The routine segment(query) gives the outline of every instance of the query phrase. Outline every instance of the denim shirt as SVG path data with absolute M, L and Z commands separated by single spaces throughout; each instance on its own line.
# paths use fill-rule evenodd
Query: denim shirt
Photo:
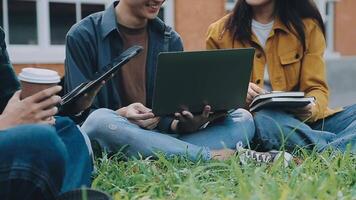
M 5 38 L 5 34 L 2 28 L 0 26 L 0 113 L 2 113 L 9 100 L 16 91 L 20 89 L 20 84 L 14 71 L 10 62 L 8 54 L 6 49 Z
M 123 42 L 120 35 L 120 31 L 117 25 L 115 7 L 119 2 L 115 2 L 108 8 L 102 12 L 95 13 L 87 17 L 72 27 L 68 33 L 66 39 L 65 82 L 65 92 L 70 91 L 80 84 L 93 79 L 107 70 L 105 67 L 116 57 L 123 52 Z M 158 54 L 165 51 L 183 51 L 183 46 L 182 41 L 179 35 L 169 27 L 164 24 L 159 18 L 148 21 L 148 34 L 149 40 L 146 67 L 146 84 L 147 98 L 146 106 L 151 108 Z M 100 108 L 108 108 L 114 110 L 121 108 L 121 101 L 119 87 L 120 82 L 115 77 L 107 82 L 98 94 L 90 111 Z M 168 131 L 172 119 L 164 118 L 157 128 L 163 131 Z

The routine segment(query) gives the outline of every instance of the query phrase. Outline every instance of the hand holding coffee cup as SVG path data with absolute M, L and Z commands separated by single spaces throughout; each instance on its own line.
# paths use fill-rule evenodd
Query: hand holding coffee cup
M 37 93 L 48 88 L 58 85 L 60 81 L 60 77 L 56 71 L 46 69 L 34 68 L 23 68 L 21 72 L 18 77 L 21 82 L 22 89 L 20 99 L 24 99 Z
M 37 96 L 38 102 L 35 103 L 38 103 L 43 102 L 49 99 L 54 96 L 56 95 L 54 94 L 47 95 L 45 91 L 46 90 L 55 86 L 57 86 L 60 81 L 60 77 L 57 72 L 53 71 L 53 70 L 34 68 L 24 68 L 21 72 L 18 77 L 21 82 L 22 90 L 21 89 L 20 99 L 23 100 L 30 97 Z M 54 119 L 55 118 L 51 117 L 45 120 L 48 120 L 50 124 L 54 124 Z M 42 108 L 45 110 L 51 109 L 56 106 L 55 105 L 51 105 L 49 104 L 47 108 Z

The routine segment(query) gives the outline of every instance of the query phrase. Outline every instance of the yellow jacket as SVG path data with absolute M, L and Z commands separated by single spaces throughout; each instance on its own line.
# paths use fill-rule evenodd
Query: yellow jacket
M 262 48 L 256 36 L 252 35 L 252 46 L 256 48 L 254 63 L 251 81 L 263 88 L 264 81 L 264 68 L 266 63 L 267 65 L 273 91 L 302 91 L 306 93 L 306 96 L 315 97 L 317 103 L 308 122 L 314 122 L 329 116 L 341 110 L 332 110 L 328 108 L 328 104 L 329 92 L 325 77 L 325 63 L 323 57 L 326 45 L 324 36 L 319 26 L 314 20 L 308 19 L 304 19 L 306 40 L 306 49 L 303 53 L 303 47 L 297 38 L 280 20 L 276 19 L 273 27 L 267 41 L 265 50 Z M 228 15 L 209 26 L 207 34 L 206 43 L 206 49 L 225 49 L 251 47 L 251 44 L 243 44 L 238 40 L 233 41 L 231 32 L 225 29 L 225 25 Z

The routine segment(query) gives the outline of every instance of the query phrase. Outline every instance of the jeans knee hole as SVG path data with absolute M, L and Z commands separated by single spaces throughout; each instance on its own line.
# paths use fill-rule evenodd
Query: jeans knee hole
M 108 127 L 110 130 L 115 131 L 118 129 L 118 126 L 114 124 L 109 124 Z

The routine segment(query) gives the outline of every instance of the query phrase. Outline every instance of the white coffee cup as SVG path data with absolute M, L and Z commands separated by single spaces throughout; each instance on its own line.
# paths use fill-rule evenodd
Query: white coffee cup
M 56 85 L 60 82 L 60 78 L 59 74 L 55 71 L 46 69 L 36 68 L 23 68 L 21 72 L 18 77 L 21 82 L 22 89 L 20 98 L 23 99 L 27 97 L 31 96 L 45 89 L 52 87 Z

